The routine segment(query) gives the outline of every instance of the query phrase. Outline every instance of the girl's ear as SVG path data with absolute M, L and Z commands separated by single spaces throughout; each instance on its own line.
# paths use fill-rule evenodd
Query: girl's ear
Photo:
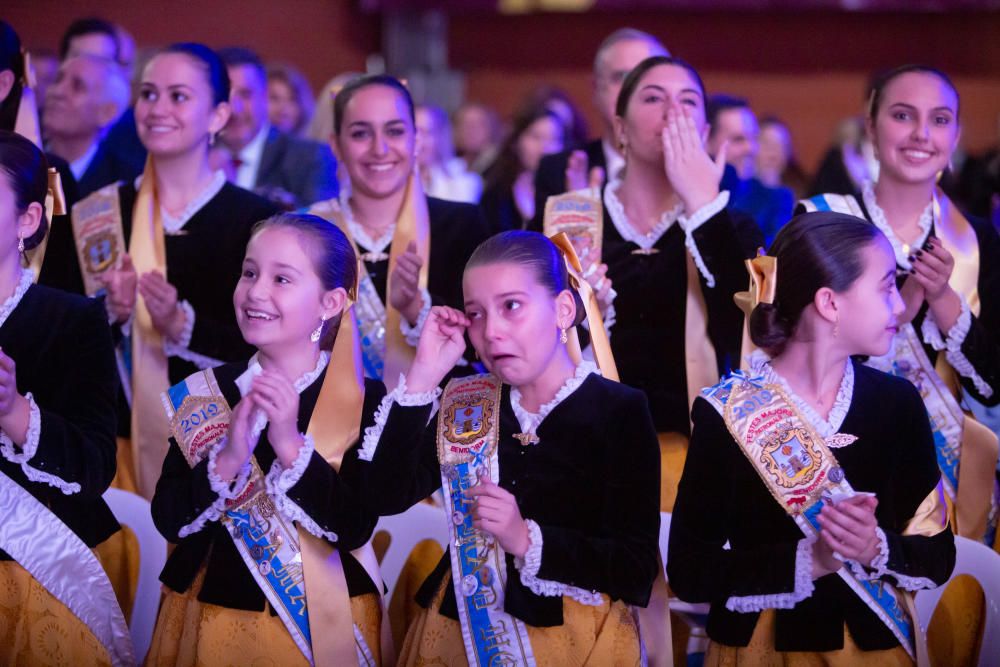
M 329 320 L 342 313 L 346 305 L 348 299 L 346 290 L 342 287 L 338 287 L 331 290 L 325 291 L 321 297 L 321 315 L 325 320 Z
M 576 318 L 576 311 L 577 307 L 575 298 L 571 290 L 567 289 L 561 292 L 556 296 L 555 305 L 557 326 L 561 329 L 567 329 L 573 326 Z
M 823 287 L 816 292 L 813 303 L 820 317 L 832 324 L 839 321 L 839 312 L 836 293 L 830 287 Z

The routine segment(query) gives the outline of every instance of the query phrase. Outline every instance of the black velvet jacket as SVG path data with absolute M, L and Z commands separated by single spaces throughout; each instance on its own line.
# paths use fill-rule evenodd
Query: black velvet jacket
M 23 396 L 30 392 L 40 411 L 40 435 L 36 453 L 26 464 L 32 468 L 55 476 L 67 483 L 80 484 L 80 491 L 67 495 L 55 486 L 29 480 L 20 466 L 0 456 L 0 470 L 19 484 L 53 512 L 90 547 L 96 546 L 118 531 L 120 526 L 102 498 L 116 472 L 115 403 L 118 382 L 111 336 L 102 304 L 35 284 L 28 288 L 21 300 L 0 327 L 0 347 L 16 364 L 17 389 Z M 9 560 L 9 556 L 0 550 L 0 560 Z
M 804 534 L 773 497 L 727 429 L 719 412 L 702 397 L 694 405 L 694 429 L 672 519 L 667 569 L 670 586 L 683 601 L 712 603 L 707 629 L 710 639 L 728 646 L 747 646 L 760 613 L 728 611 L 727 598 L 787 594 L 795 591 L 796 549 Z M 937 586 L 948 580 L 955 561 L 954 539 L 949 528 L 932 537 L 901 535 L 922 501 L 934 491 L 940 477 L 926 411 L 917 390 L 908 382 L 854 362 L 855 382 L 850 407 L 838 432 L 858 436 L 854 443 L 831 450 L 854 490 L 877 493 L 876 517 L 888 540 L 888 570 L 913 578 L 927 578 Z M 894 635 L 836 573 L 814 580 L 814 592 L 790 609 L 777 609 L 774 643 L 778 651 L 828 651 L 842 649 L 844 622 L 857 645 L 864 650 L 886 649 L 899 645 Z M 889 572 L 883 577 L 892 583 L 896 580 Z
M 152 516 L 157 527 L 170 543 L 176 544 L 161 575 L 161 581 L 174 591 L 188 591 L 202 565 L 207 565 L 204 581 L 198 595 L 200 601 L 230 608 L 261 611 L 265 608 L 265 598 L 238 552 L 232 539 L 220 521 L 209 522 L 200 530 L 183 538 L 179 538 L 179 530 L 195 521 L 218 497 L 212 490 L 208 477 L 208 456 L 193 468 L 189 467 L 173 437 L 152 502 Z M 325 531 L 336 533 L 349 591 L 352 596 L 380 591 L 350 552 L 368 542 L 379 517 L 366 509 L 355 490 L 358 464 L 356 443 L 345 455 L 338 473 L 315 451 L 298 482 L 288 490 L 287 496 Z M 228 404 L 234 408 L 242 396 L 234 381 L 247 369 L 247 362 L 227 364 L 215 369 L 215 375 Z M 300 394 L 298 425 L 300 432 L 306 432 L 326 371 Z M 385 393 L 384 384 L 366 379 L 361 432 L 373 424 L 375 411 Z M 253 452 L 265 476 L 277 457 L 268 440 L 269 429 L 265 428 Z
M 499 419 L 499 485 L 515 496 L 522 516 L 539 524 L 543 541 L 541 565 L 536 577 L 602 593 L 631 604 L 646 605 L 657 570 L 659 518 L 659 462 L 657 441 L 642 393 L 592 374 L 578 388 L 553 409 L 537 429 L 538 445 L 524 447 L 513 436 L 522 430 L 511 407 L 509 386 L 503 387 Z M 406 407 L 392 405 L 371 463 L 363 464 L 363 486 L 375 512 L 384 515 L 399 513 L 440 487 L 441 473 L 436 451 L 436 419 L 428 423 L 432 406 Z M 508 554 L 505 611 L 535 627 L 562 625 L 562 597 L 539 597 L 521 582 L 512 555 Z M 449 581 L 440 614 L 458 619 L 454 592 L 450 582 L 450 559 L 447 553 L 418 593 L 418 602 L 426 607 L 444 580 Z

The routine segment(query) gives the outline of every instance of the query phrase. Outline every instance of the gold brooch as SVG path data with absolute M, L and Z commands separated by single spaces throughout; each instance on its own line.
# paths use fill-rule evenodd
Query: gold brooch
M 520 443 L 523 446 L 533 445 L 538 444 L 539 440 L 538 436 L 533 433 L 515 433 L 514 436 Z

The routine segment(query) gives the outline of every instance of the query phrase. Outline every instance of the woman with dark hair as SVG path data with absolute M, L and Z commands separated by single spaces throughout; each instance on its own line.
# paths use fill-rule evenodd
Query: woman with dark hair
M 119 409 L 119 435 L 133 439 L 121 445 L 119 485 L 151 498 L 168 442 L 161 419 L 160 392 L 197 369 L 249 356 L 229 305 L 252 224 L 276 211 L 265 199 L 226 183 L 223 173 L 210 169 L 208 148 L 229 117 L 229 82 L 225 68 L 214 51 L 200 44 L 184 43 L 165 48 L 146 64 L 135 110 L 139 136 L 149 153 L 145 171 L 134 183 L 106 186 L 72 207 L 73 225 L 54 230 L 40 281 L 91 296 L 102 295 L 118 344 L 124 392 Z
M 895 262 L 890 244 L 874 226 L 851 216 L 824 212 L 798 215 L 779 232 L 768 257 L 753 260 L 756 274 L 749 334 L 762 350 L 752 355 L 750 371 L 734 373 L 701 393 L 693 409 L 694 429 L 672 519 L 667 569 L 671 588 L 686 602 L 711 602 L 706 665 L 761 664 L 912 665 L 916 660 L 917 627 L 907 598 L 916 591 L 938 586 L 948 580 L 955 561 L 954 539 L 948 525 L 931 432 L 920 395 L 910 383 L 851 360 L 856 355 L 883 355 L 893 342 L 904 307 L 895 283 Z
M 534 176 L 542 157 L 562 151 L 566 145 L 566 130 L 556 112 L 543 105 L 524 107 L 513 120 L 512 127 L 501 147 L 495 162 L 484 174 L 485 187 L 480 203 L 491 233 L 523 228 L 535 215 Z
M 566 332 L 582 319 L 581 299 L 568 280 L 565 260 L 555 245 L 539 233 L 516 230 L 493 236 L 478 247 L 466 266 L 463 279 L 464 312 L 445 307 L 433 308 L 408 374 L 380 406 L 375 427 L 366 431 L 360 454 L 369 501 L 379 514 L 399 513 L 440 487 L 443 491 L 451 539 L 448 552 L 418 592 L 418 603 L 425 609 L 411 625 L 398 664 L 632 665 L 642 661 L 638 629 L 628 605 L 646 606 L 657 570 L 658 519 L 658 475 L 656 437 L 643 393 L 602 377 L 593 363 L 573 358 Z M 465 351 L 465 333 L 490 373 L 452 380 L 442 394 L 438 386 Z
M 105 314 L 99 303 L 35 284 L 32 270 L 22 268 L 23 254 L 39 244 L 47 232 L 48 165 L 42 152 L 25 137 L 0 129 L 0 403 L 0 554 L 0 664 L 47 664 L 71 657 L 91 660 L 90 664 L 132 664 L 134 660 L 125 620 L 105 568 L 117 568 L 111 539 L 121 528 L 102 497 L 115 474 L 115 434 L 114 405 L 117 387 L 113 348 Z
M 936 183 L 948 166 L 960 136 L 958 92 L 946 74 L 923 65 L 907 65 L 885 73 L 872 84 L 867 129 L 880 163 L 878 181 L 864 183 L 860 200 L 848 195 L 823 194 L 800 202 L 800 210 L 830 210 L 846 212 L 869 220 L 889 238 L 897 262 L 897 283 L 907 307 L 890 350 L 867 361 L 871 366 L 909 379 L 921 392 L 932 424 L 945 490 L 954 504 L 952 527 L 963 536 L 993 544 L 995 530 L 997 439 L 988 429 L 963 413 L 960 403 L 970 399 L 989 406 L 1000 404 L 1000 237 L 989 222 L 964 217 Z
M 724 150 L 712 161 L 701 142 L 706 130 L 704 87 L 695 69 L 680 59 L 658 55 L 644 60 L 625 77 L 616 105 L 616 132 L 626 163 L 623 178 L 610 180 L 600 194 L 590 188 L 551 198 L 546 207 L 546 234 L 561 229 L 563 215 L 569 216 L 568 231 L 576 236 L 586 273 L 604 309 L 605 320 L 621 381 L 645 392 L 660 439 L 662 455 L 661 510 L 671 511 L 690 431 L 690 407 L 700 388 L 714 384 L 728 369 L 740 366 L 742 315 L 731 296 L 746 286 L 745 258 L 753 255 L 763 240 L 754 221 L 728 211 L 728 193 L 718 189 L 725 160 Z M 589 215 L 593 222 L 580 224 Z
M 348 178 L 351 187 L 341 189 L 340 198 L 315 204 L 309 211 L 329 220 L 345 232 L 363 261 L 356 312 L 362 344 L 364 375 L 383 380 L 392 388 L 412 360 L 417 339 L 432 305 L 446 304 L 455 308 L 461 305 L 461 267 L 487 232 L 476 206 L 426 197 L 416 170 L 416 136 L 414 104 L 407 87 L 398 80 L 388 75 L 365 75 L 348 82 L 334 97 L 334 151 Z
M 348 238 L 329 222 L 312 215 L 281 214 L 257 224 L 249 243 L 231 305 L 246 344 L 257 349 L 250 359 L 193 374 L 163 395 L 171 430 L 170 445 L 152 504 L 154 522 L 171 543 L 177 543 L 161 577 L 167 588 L 147 665 L 191 666 L 203 664 L 380 665 L 385 660 L 380 643 L 381 579 L 373 553 L 358 550 L 370 537 L 378 517 L 366 510 L 355 492 L 359 433 L 374 425 L 376 408 L 385 395 L 384 384 L 356 375 L 353 320 L 350 310 L 358 264 Z
M 531 90 L 521 108 L 544 107 L 556 114 L 565 129 L 565 149 L 581 148 L 590 138 L 587 124 L 582 111 L 564 90 L 556 86 L 545 84 Z

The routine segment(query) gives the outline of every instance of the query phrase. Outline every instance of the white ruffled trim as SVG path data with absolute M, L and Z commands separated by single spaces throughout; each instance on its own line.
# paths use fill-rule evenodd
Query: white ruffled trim
M 81 492 L 81 484 L 74 482 L 68 482 L 52 474 L 31 466 L 28 462 L 35 456 L 40 441 L 41 421 L 40 410 L 33 397 L 32 393 L 28 392 L 25 396 L 29 404 L 29 420 L 25 443 L 19 448 L 5 432 L 0 431 L 0 455 L 12 463 L 18 464 L 25 475 L 30 481 L 49 485 L 58 489 L 65 495 L 72 495 Z
M 164 353 L 169 357 L 178 357 L 193 364 L 201 370 L 217 367 L 224 362 L 193 351 L 189 349 L 195 323 L 195 312 L 188 300 L 178 301 L 178 306 L 185 312 L 185 322 L 184 327 L 178 340 L 174 342 L 168 340 L 164 340 Z
M 636 230 L 628 220 L 624 208 L 617 195 L 617 191 L 623 183 L 619 180 L 611 180 L 604 190 L 604 203 L 614 226 L 625 241 L 634 243 L 644 250 L 650 250 L 667 230 L 679 219 L 683 212 L 683 205 L 679 203 L 672 209 L 664 212 L 659 221 L 650 231 L 644 234 Z
M 22 269 L 18 282 L 13 292 L 0 306 L 0 327 L 2 327 L 11 314 L 18 305 L 29 288 L 34 284 L 35 278 L 34 272 L 30 269 Z
M 937 588 L 938 584 L 929 578 L 923 577 L 912 577 L 898 573 L 892 570 L 888 569 L 884 572 L 884 576 L 891 576 L 897 583 L 899 587 L 909 591 L 927 590 Z
M 216 470 L 217 455 L 228 442 L 228 437 L 224 437 L 211 448 L 208 455 L 207 475 L 211 490 L 217 494 L 217 499 L 191 523 L 184 526 L 180 529 L 178 534 L 180 538 L 184 538 L 203 529 L 206 523 L 219 520 L 225 512 L 225 503 L 229 500 L 236 498 L 244 491 L 251 475 L 252 469 L 250 462 L 245 462 L 238 472 L 234 480 L 227 482 L 220 477 Z
M 960 375 L 971 380 L 979 393 L 985 398 L 990 398 L 993 393 L 993 389 L 977 372 L 974 366 L 965 355 L 961 349 L 971 327 L 972 317 L 968 303 L 964 297 L 960 297 L 961 303 L 961 312 L 955 324 L 947 333 L 945 342 L 946 348 L 945 358 Z
M 929 309 L 921 325 L 921 337 L 923 341 L 937 351 L 941 351 L 946 349 L 946 343 L 934 318 L 932 313 Z
M 842 425 L 849 411 L 853 397 L 855 374 L 852 361 L 847 359 L 843 377 L 834 402 L 827 419 L 823 419 L 814 408 L 794 392 L 783 377 L 776 372 L 770 364 L 770 358 L 763 350 L 757 350 L 749 356 L 752 374 L 762 376 L 765 383 L 771 383 L 780 385 L 803 415 L 817 430 L 825 438 L 829 438 L 836 434 Z
M 603 595 L 597 591 L 591 591 L 550 580 L 541 579 L 536 576 L 542 563 L 543 541 L 542 534 L 539 525 L 530 519 L 525 520 L 529 534 L 529 547 L 523 559 L 515 556 L 514 563 L 519 572 L 521 583 L 535 594 L 546 597 L 555 597 L 566 596 L 582 604 L 590 606 L 600 606 L 603 602 Z
M 289 520 L 297 522 L 300 526 L 315 536 L 335 543 L 339 539 L 336 533 L 324 530 L 296 503 L 286 493 L 298 483 L 307 468 L 315 448 L 313 438 L 309 435 L 304 435 L 302 444 L 295 460 L 290 468 L 284 468 L 280 460 L 276 458 L 265 478 L 265 489 L 275 504 L 276 509 Z
M 372 238 L 365 227 L 356 221 L 349 201 L 350 191 L 342 188 L 338 202 L 346 224 L 355 242 L 362 247 L 375 254 L 385 253 L 391 242 L 395 232 L 396 222 L 394 221 L 379 238 Z
M 878 538 L 878 552 L 867 568 L 854 561 L 844 561 L 847 563 L 854 574 L 859 580 L 876 580 L 883 576 L 887 571 L 887 564 L 889 556 L 889 549 L 887 539 L 884 531 L 880 528 L 876 528 L 876 534 Z
M 715 278 L 708 269 L 701 255 L 694 238 L 694 232 L 702 225 L 725 208 L 729 200 L 729 191 L 722 191 L 716 198 L 696 211 L 692 216 L 688 217 L 682 214 L 677 221 L 685 232 L 685 245 L 697 268 L 706 282 L 707 287 L 715 288 Z
M 591 373 L 599 374 L 599 370 L 594 363 L 583 360 L 577 365 L 573 376 L 567 379 L 550 401 L 541 406 L 537 413 L 530 413 L 521 406 L 521 392 L 515 387 L 511 388 L 510 397 L 511 405 L 521 427 L 521 432 L 535 434 L 537 429 L 552 410 L 578 389 Z
M 406 341 L 412 348 L 418 345 L 420 336 L 429 314 L 432 304 L 430 294 L 426 288 L 421 288 L 421 294 L 423 299 L 423 303 L 415 324 L 411 327 L 405 318 L 400 317 L 400 325 L 401 331 Z
M 391 409 L 394 403 L 404 407 L 414 407 L 434 404 L 429 420 L 433 418 L 439 408 L 438 399 L 441 393 L 440 387 L 436 387 L 430 391 L 419 393 L 407 393 L 405 375 L 401 372 L 398 384 L 395 389 L 384 396 L 375 414 L 374 424 L 366 428 L 360 450 L 358 455 L 361 460 L 371 462 L 375 454 Z
M 793 592 L 776 594 L 748 596 L 743 597 L 735 596 L 728 598 L 725 605 L 728 610 L 743 613 L 759 612 L 768 609 L 792 609 L 798 603 L 812 595 L 814 588 L 812 573 L 813 566 L 812 553 L 812 545 L 816 537 L 800 539 L 796 550 L 795 569 L 795 584 Z
M 211 182 L 194 198 L 188 204 L 177 216 L 173 216 L 161 206 L 161 219 L 165 235 L 177 235 L 190 219 L 196 214 L 212 199 L 218 194 L 225 185 L 226 179 L 224 172 L 218 169 L 214 174 Z M 142 173 L 134 180 L 134 186 L 137 192 L 140 188 L 142 180 Z
M 878 204 L 872 180 L 865 180 L 862 185 L 862 196 L 865 207 L 872 221 L 886 236 L 893 248 L 897 263 L 901 267 L 907 270 L 913 268 L 909 258 L 913 251 L 922 247 L 930 233 L 933 223 L 933 200 L 929 202 L 918 220 L 918 225 L 921 231 L 919 240 L 913 244 L 909 245 L 909 253 L 904 248 L 905 244 L 896 234 L 887 219 L 884 212 Z

